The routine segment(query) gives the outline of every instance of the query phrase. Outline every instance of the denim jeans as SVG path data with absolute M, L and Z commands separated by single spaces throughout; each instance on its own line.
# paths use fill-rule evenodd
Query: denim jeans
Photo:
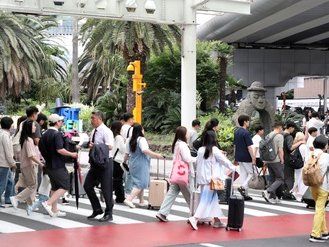
M 5 203 L 11 204 L 10 203 L 10 197 L 14 195 L 14 183 L 13 178 L 12 178 L 10 169 L 5 167 L 0 167 L 0 204 L 1 202 L 1 198 L 3 193 L 5 192 Z
M 39 207 L 41 207 L 41 204 L 49 199 L 49 196 L 44 195 L 40 194 L 39 193 L 38 200 L 34 200 L 36 201 L 32 204 L 31 209 L 32 211 Z

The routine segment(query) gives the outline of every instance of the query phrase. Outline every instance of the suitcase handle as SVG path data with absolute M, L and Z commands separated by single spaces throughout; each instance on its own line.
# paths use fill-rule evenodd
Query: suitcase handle
M 166 157 L 164 156 L 163 155 L 164 159 L 164 167 L 163 171 L 164 171 L 163 175 L 163 179 L 167 178 L 166 177 Z M 159 180 L 159 165 L 160 161 L 159 160 L 161 159 L 157 159 L 157 180 Z
M 234 180 L 236 171 L 235 169 L 232 173 L 231 178 L 232 178 L 232 182 L 230 190 L 230 195 L 233 196 L 234 194 L 234 186 L 233 188 Z

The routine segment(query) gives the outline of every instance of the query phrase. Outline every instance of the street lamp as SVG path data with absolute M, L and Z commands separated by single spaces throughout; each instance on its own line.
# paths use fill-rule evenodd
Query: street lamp
M 146 83 L 142 83 L 143 76 L 141 73 L 141 64 L 139 60 L 135 60 L 134 62 L 130 62 L 127 68 L 127 73 L 132 74 L 133 84 L 133 92 L 135 92 L 135 106 L 133 110 L 133 112 L 134 118 L 137 123 L 141 124 L 142 120 L 142 98 L 143 88 L 146 87 Z

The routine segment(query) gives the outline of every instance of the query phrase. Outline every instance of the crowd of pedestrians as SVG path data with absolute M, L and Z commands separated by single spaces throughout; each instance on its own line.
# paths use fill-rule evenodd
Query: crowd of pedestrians
M 51 217 L 65 217 L 65 212 L 60 211 L 57 205 L 59 200 L 71 189 L 72 185 L 67 167 L 67 157 L 75 161 L 78 157 L 78 149 L 82 147 L 89 148 L 90 168 L 86 174 L 83 186 L 92 207 L 92 214 L 86 217 L 91 220 L 102 214 L 98 220 L 102 222 L 113 221 L 113 203 L 122 203 L 132 209 L 137 206 L 147 206 L 143 192 L 150 187 L 150 159 L 164 159 L 164 155 L 152 151 L 144 134 L 143 126 L 134 122 L 133 115 L 129 113 L 122 114 L 122 118 L 106 126 L 102 112 L 92 112 L 91 121 L 93 128 L 88 142 L 76 147 L 76 151 L 69 150 L 62 132 L 64 117 L 54 114 L 47 116 L 39 112 L 33 105 L 26 110 L 26 115 L 18 119 L 15 133 L 11 136 L 13 121 L 9 116 L 1 118 L 0 145 L 0 201 L 4 197 L 4 204 L 11 204 L 14 208 L 22 207 L 18 204 L 25 204 L 28 216 L 42 206 Z M 258 168 L 266 179 L 267 185 L 262 194 L 266 202 L 273 204 L 279 204 L 281 199 L 301 200 L 308 188 L 303 182 L 302 168 L 293 168 L 291 156 L 296 152 L 300 153 L 303 163 L 307 162 L 310 157 L 317 156 L 323 175 L 326 175 L 329 162 L 328 141 L 320 132 L 325 123 L 320 120 L 316 112 L 307 112 L 303 122 L 302 130 L 298 131 L 296 124 L 292 122 L 274 124 L 272 132 L 265 134 L 263 126 L 256 126 L 254 135 L 249 134 L 250 116 L 241 115 L 238 119 L 239 126 L 234 133 L 234 163 L 229 160 L 226 153 L 220 147 L 217 133 L 220 128 L 220 122 L 215 118 L 209 120 L 201 132 L 201 122 L 196 119 L 191 123 L 191 129 L 181 126 L 177 128 L 172 146 L 174 165 L 178 160 L 183 168 L 185 163 L 189 178 L 186 183 L 171 183 L 156 216 L 159 221 L 167 223 L 171 208 L 180 192 L 182 193 L 188 206 L 196 202 L 191 196 L 198 188 L 200 192 L 198 202 L 188 221 L 194 230 L 198 229 L 197 222 L 207 219 L 216 228 L 225 227 L 221 220 L 224 215 L 220 207 L 218 193 L 210 185 L 213 179 L 224 182 L 229 174 L 239 173 L 239 192 L 245 201 L 253 200 L 249 193 L 249 182 Z M 325 226 L 325 207 L 329 192 L 328 179 L 319 187 L 310 187 L 316 206 L 313 228 L 310 238 L 311 242 L 321 242 L 329 238 L 328 232 Z M 274 157 L 270 160 L 262 160 L 262 146 L 265 140 L 272 143 Z M 106 206 L 103 210 L 95 188 L 99 188 Z

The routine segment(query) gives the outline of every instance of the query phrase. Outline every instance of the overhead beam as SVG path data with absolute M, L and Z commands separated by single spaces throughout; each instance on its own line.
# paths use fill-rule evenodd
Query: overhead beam
M 311 44 L 325 39 L 329 38 L 329 31 L 327 32 L 325 32 L 321 34 L 313 36 L 309 38 L 304 39 L 297 42 L 295 43 L 298 44 Z
M 320 26 L 324 24 L 329 23 L 329 15 L 328 15 L 321 17 L 311 21 L 298 25 L 268 37 L 258 41 L 255 42 L 257 43 L 273 43 L 280 40 L 302 32 L 316 27 Z
M 299 2 L 277 12 L 271 15 L 256 22 L 236 31 L 222 39 L 223 41 L 231 43 L 232 42 L 236 42 L 248 36 L 273 25 L 295 16 L 329 1 L 329 0 L 303 0 Z
M 195 19 L 187 21 L 185 17 L 187 11 L 191 11 L 196 12 L 197 10 L 221 12 L 227 12 L 245 14 L 250 14 L 250 4 L 249 0 L 200 0 L 199 5 L 195 4 L 194 0 L 154 0 L 156 7 L 155 12 L 151 14 L 146 12 L 145 7 L 145 0 L 135 0 L 137 4 L 137 7 L 134 12 L 128 12 L 125 5 L 125 0 L 104 0 L 100 1 L 92 0 L 87 1 L 75 0 L 65 0 L 62 6 L 54 5 L 54 0 L 22 0 L 21 2 L 12 0 L 0 0 L 0 10 L 22 13 L 28 13 L 42 15 L 51 15 L 56 14 L 83 17 L 89 17 L 115 19 L 126 21 L 136 21 L 156 23 L 167 24 L 195 24 Z M 189 5 L 188 9 L 184 10 L 185 4 Z
M 193 7 L 197 8 L 196 9 L 196 10 L 205 11 L 224 12 L 231 13 L 236 13 L 249 15 L 251 6 L 250 0 L 228 0 L 230 1 L 224 0 L 203 0 L 198 3 L 196 3 Z

